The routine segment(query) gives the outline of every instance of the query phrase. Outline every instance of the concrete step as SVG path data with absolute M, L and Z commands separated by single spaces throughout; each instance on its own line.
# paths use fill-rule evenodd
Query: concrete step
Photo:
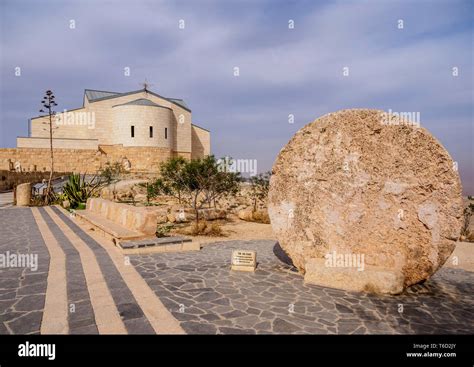
M 188 238 L 179 236 L 169 236 L 171 237 L 151 238 L 141 240 L 131 241 L 119 241 L 118 244 L 122 249 L 129 249 L 146 247 L 155 246 L 162 246 L 174 244 L 182 244 L 186 242 L 190 242 L 193 240 Z

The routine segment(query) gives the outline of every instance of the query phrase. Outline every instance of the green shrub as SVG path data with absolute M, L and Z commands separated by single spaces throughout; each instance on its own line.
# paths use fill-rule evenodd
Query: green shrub
M 168 236 L 169 233 L 173 226 L 172 224 L 162 224 L 164 225 L 159 225 L 157 226 L 156 235 L 158 237 L 164 237 Z
M 264 203 L 267 199 L 268 194 L 271 175 L 271 171 L 257 175 L 250 178 L 250 195 L 253 201 L 253 212 L 257 211 L 257 203 L 260 202 Z
M 188 205 L 194 209 L 195 215 L 196 226 L 198 226 L 199 219 L 199 210 L 206 204 L 210 205 L 224 195 L 234 194 L 239 190 L 240 174 L 223 170 L 213 155 L 198 159 L 186 160 L 182 158 L 172 158 L 161 165 L 160 170 L 161 179 L 159 182 L 159 188 L 163 193 L 173 196 L 178 199 L 179 203 L 183 203 Z
M 138 184 L 138 186 L 146 188 L 146 200 L 147 200 L 145 205 L 150 205 L 150 200 L 151 200 L 157 197 L 161 194 L 166 194 L 167 192 L 165 187 L 161 178 L 156 179 L 156 180 Z
M 113 182 L 117 181 L 122 174 L 126 173 L 123 168 L 121 164 L 119 162 L 109 163 L 111 162 L 106 162 L 105 167 L 100 174 L 101 180 L 106 182 L 105 183 L 109 184 Z
M 70 202 L 71 208 L 78 208 L 80 203 L 85 203 L 88 198 L 95 196 L 97 192 L 103 185 L 101 181 L 97 179 L 97 176 L 94 176 L 88 183 L 86 180 L 86 175 L 74 174 L 69 175 L 68 181 L 63 189 L 65 197 Z

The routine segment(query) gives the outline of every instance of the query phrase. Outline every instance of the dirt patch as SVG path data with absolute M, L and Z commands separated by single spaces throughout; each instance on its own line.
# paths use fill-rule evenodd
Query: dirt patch
M 245 221 L 241 220 L 235 215 L 231 215 L 225 220 L 213 221 L 219 223 L 223 232 L 224 236 L 220 237 L 210 236 L 189 236 L 194 241 L 199 242 L 202 244 L 206 244 L 224 240 L 224 241 L 231 240 L 262 240 L 264 239 L 277 240 L 273 233 L 272 228 L 270 224 L 265 224 Z M 181 231 L 177 229 L 173 229 L 171 233 L 177 234 Z M 188 224 L 179 229 L 186 229 L 192 224 Z
M 458 242 L 454 251 L 443 266 L 456 269 L 462 269 L 468 271 L 474 272 L 474 243 L 464 242 Z

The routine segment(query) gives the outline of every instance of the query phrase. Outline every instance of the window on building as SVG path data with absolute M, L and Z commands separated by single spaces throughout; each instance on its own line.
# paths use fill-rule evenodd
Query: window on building
M 152 138 L 153 138 L 153 128 L 151 125 L 149 128 L 149 137 Z
M 135 131 L 134 126 L 131 126 L 131 137 L 134 138 L 134 137 L 135 133 L 134 135 Z
M 165 128 L 165 138 L 166 140 L 168 135 L 167 132 L 167 128 Z

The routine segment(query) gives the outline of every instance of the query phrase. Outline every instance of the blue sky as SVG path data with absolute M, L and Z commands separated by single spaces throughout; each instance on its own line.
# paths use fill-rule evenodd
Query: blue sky
M 84 88 L 126 92 L 138 89 L 145 78 L 154 85 L 150 88 L 163 96 L 184 98 L 193 111 L 193 122 L 212 131 L 212 152 L 217 156 L 229 155 L 238 159 L 257 159 L 259 172 L 270 169 L 278 152 L 298 129 L 324 114 L 346 108 L 368 108 L 421 113 L 421 123 L 445 146 L 459 166 L 465 192 L 474 196 L 473 137 L 473 1 L 284 1 L 112 1 L 0 0 L 1 74 L 0 146 L 14 148 L 16 136 L 27 136 L 27 118 L 36 116 L 45 89 L 53 89 L 60 109 L 81 107 Z M 130 67 L 131 76 L 124 76 L 124 67 Z M 293 124 L 288 123 L 288 114 L 296 116 Z M 289 19 L 294 20 L 294 29 L 287 28 Z M 349 76 L 343 77 L 343 69 L 349 66 Z M 15 67 L 21 67 L 21 76 L 15 76 Z M 452 75 L 453 66 L 459 69 L 458 77 Z M 70 20 L 75 20 L 76 29 L 70 29 Z M 236 66 L 241 70 L 237 78 L 233 73 Z M 404 21 L 403 29 L 397 28 L 399 19 Z M 181 18 L 185 23 L 184 30 L 178 27 Z

